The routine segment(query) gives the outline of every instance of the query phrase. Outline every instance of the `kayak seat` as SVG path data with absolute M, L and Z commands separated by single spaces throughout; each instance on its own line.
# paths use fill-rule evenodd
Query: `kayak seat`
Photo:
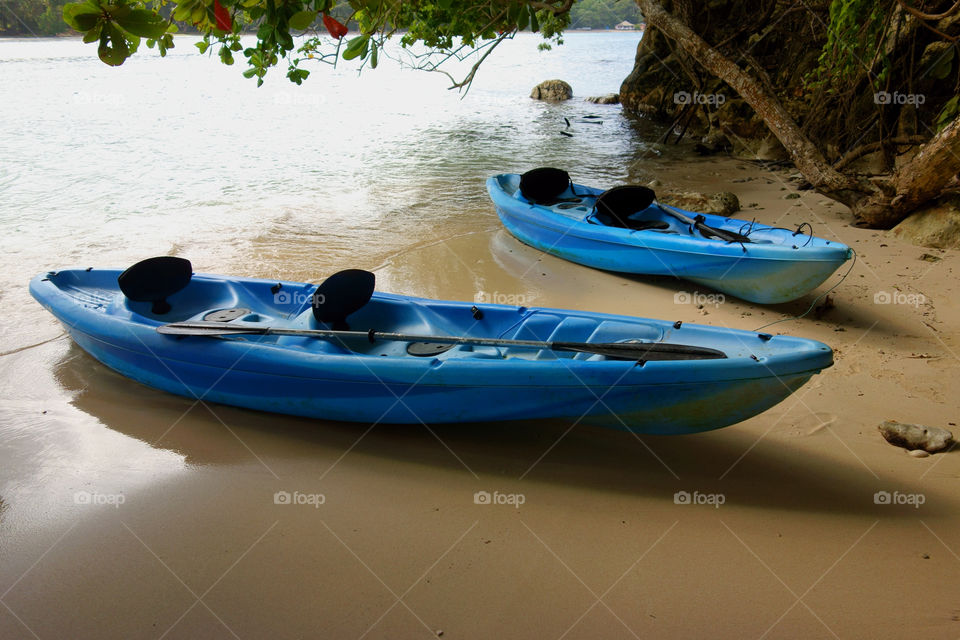
M 192 277 L 192 265 L 188 259 L 171 256 L 160 256 L 143 260 L 131 266 L 121 273 L 117 280 L 120 289 L 126 298 L 134 302 L 148 302 L 152 304 L 151 313 L 157 315 L 163 315 L 169 312 L 172 307 L 166 298 L 186 288 Z
M 522 196 L 531 203 L 545 205 L 551 205 L 561 201 L 559 196 L 572 187 L 569 174 L 564 170 L 548 167 L 544 167 L 531 170 L 521 175 L 519 189 Z
M 625 185 L 612 188 L 604 192 L 598 197 L 594 207 L 594 216 L 599 222 L 608 226 L 637 230 L 656 229 L 669 229 L 669 224 L 662 220 L 636 219 L 630 217 L 645 210 L 654 202 L 656 197 L 655 192 L 647 187 L 632 185 Z
M 363 307 L 370 301 L 375 289 L 375 275 L 367 271 L 356 269 L 348 269 L 333 274 L 318 286 L 313 297 L 312 308 L 314 317 L 318 322 L 330 325 L 333 330 L 350 330 L 346 318 Z

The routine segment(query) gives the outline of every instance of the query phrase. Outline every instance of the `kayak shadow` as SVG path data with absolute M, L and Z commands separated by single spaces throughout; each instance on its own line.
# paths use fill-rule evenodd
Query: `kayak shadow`
M 539 484 L 584 488 L 673 502 L 694 495 L 723 495 L 726 503 L 765 509 L 892 516 L 916 514 L 873 504 L 873 494 L 891 487 L 853 459 L 841 465 L 815 453 L 756 441 L 756 429 L 749 430 L 736 426 L 686 437 L 638 435 L 561 420 L 433 425 L 375 425 L 326 421 L 265 413 L 223 405 L 198 403 L 193 400 L 154 390 L 113 372 L 73 344 L 53 370 L 60 385 L 72 395 L 71 403 L 107 427 L 153 447 L 179 452 L 191 466 L 263 465 L 281 472 L 285 464 L 310 462 L 321 476 L 338 464 L 362 465 L 373 470 L 386 466 L 395 474 L 399 463 L 419 473 L 425 468 L 477 477 L 481 486 L 513 486 L 532 491 Z M 935 505 L 948 500 L 932 500 L 928 491 L 924 513 L 937 514 Z M 771 420 L 760 415 L 751 421 Z

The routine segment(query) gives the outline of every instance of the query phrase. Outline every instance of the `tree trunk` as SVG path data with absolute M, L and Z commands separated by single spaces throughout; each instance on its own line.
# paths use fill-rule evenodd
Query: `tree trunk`
M 708 71 L 725 82 L 749 104 L 783 145 L 798 169 L 817 191 L 849 206 L 860 224 L 875 228 L 890 228 L 902 220 L 922 204 L 938 197 L 960 172 L 960 116 L 922 147 L 915 157 L 896 171 L 890 180 L 879 186 L 845 175 L 829 164 L 818 148 L 801 130 L 774 93 L 706 42 L 679 17 L 667 11 L 659 0 L 636 0 L 647 22 L 673 41 Z
M 943 190 L 960 172 L 960 116 L 921 148 L 916 156 L 896 171 L 891 181 L 894 196 L 878 192 L 856 203 L 852 208 L 857 219 L 867 226 L 877 228 L 889 228 L 901 221 L 920 205 L 939 196 Z
M 819 150 L 802 132 L 776 96 L 772 94 L 751 76 L 707 43 L 678 18 L 670 13 L 656 0 L 636 0 L 648 25 L 652 25 L 672 39 L 708 71 L 725 82 L 739 94 L 765 122 L 773 134 L 780 140 L 796 166 L 813 187 L 825 195 L 851 206 L 873 191 L 870 187 L 834 170 Z

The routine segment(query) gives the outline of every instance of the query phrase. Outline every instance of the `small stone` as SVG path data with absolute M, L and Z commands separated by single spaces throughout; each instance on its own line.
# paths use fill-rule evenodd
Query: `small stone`
M 619 94 L 611 93 L 600 96 L 590 97 L 586 98 L 587 102 L 598 104 L 619 104 L 620 98 Z
M 935 453 L 949 447 L 953 441 L 953 435 L 950 431 L 937 427 L 931 427 L 888 420 L 881 424 L 878 428 L 885 439 L 891 444 L 911 450 L 921 449 L 930 453 Z
M 909 451 L 909 455 L 916 458 L 922 458 L 929 457 L 930 453 L 922 449 L 918 449 Z
M 941 259 L 940 257 L 927 253 L 925 253 L 920 256 L 921 260 L 934 263 L 940 261 Z
M 922 553 L 922 558 L 925 559 L 930 559 L 930 555 L 928 553 L 924 553 L 923 555 Z
M 435 631 L 436 636 L 438 637 L 442 637 L 444 634 L 443 630 L 438 629 L 438 630 Z
M 794 193 L 790 193 L 786 195 L 785 194 L 784 199 L 798 199 L 801 197 L 800 194 Z

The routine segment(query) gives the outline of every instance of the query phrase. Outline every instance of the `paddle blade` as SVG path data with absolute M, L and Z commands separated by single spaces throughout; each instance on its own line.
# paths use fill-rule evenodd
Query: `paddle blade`
M 226 322 L 181 322 L 162 325 L 156 328 L 159 334 L 187 336 L 213 336 L 247 334 L 263 334 L 268 333 L 269 329 L 265 327 L 247 326 Z

